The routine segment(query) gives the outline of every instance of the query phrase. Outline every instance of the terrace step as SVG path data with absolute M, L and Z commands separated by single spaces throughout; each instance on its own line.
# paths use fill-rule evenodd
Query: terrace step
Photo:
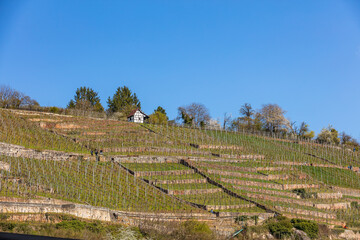
M 315 221 L 319 223 L 323 223 L 335 225 L 341 226 L 345 223 L 339 220 L 330 219 L 324 218 L 318 218 L 305 215 L 297 214 L 295 214 L 284 212 L 281 214 L 286 217 L 291 219 L 294 218 L 300 219 L 309 220 Z
M 289 168 L 281 167 L 245 167 L 226 165 L 222 165 L 214 163 L 208 163 L 200 162 L 196 162 L 195 165 L 198 166 L 202 167 L 206 167 L 214 169 L 229 170 L 234 171 L 249 172 L 268 171 L 276 171 L 289 170 Z
M 279 206 L 275 206 L 273 207 L 281 212 L 285 212 L 290 213 L 297 215 L 303 215 L 312 216 L 320 218 L 331 219 L 337 219 L 337 217 L 335 213 L 329 213 L 314 211 L 303 209 L 294 208 Z
M 112 156 L 112 158 L 115 162 L 124 163 L 179 163 L 179 159 L 174 157 L 153 156 L 138 156 L 134 157 L 130 156 Z
M 346 195 L 356 197 L 360 197 L 360 190 L 354 189 L 345 188 L 339 187 L 332 187 L 333 190 L 343 194 L 344 195 Z
M 233 159 L 219 158 L 206 158 L 194 157 L 190 157 L 186 159 L 188 160 L 186 161 L 197 162 L 208 162 L 225 163 L 235 163 L 248 162 L 248 160 L 252 160 L 257 158 L 246 159 L 248 158 Z M 259 159 L 263 159 L 264 156 L 263 156 Z M 248 156 L 250 155 L 245 155 Z M 262 155 L 257 155 L 260 156 Z
M 289 175 L 285 174 L 281 175 L 266 175 L 268 176 L 262 175 L 259 174 L 259 175 L 247 173 L 235 172 L 229 171 L 225 171 L 209 169 L 208 168 L 207 173 L 214 174 L 216 174 L 226 176 L 231 176 L 238 177 L 255 179 L 266 180 L 275 180 L 280 179 L 285 180 L 289 178 Z
M 167 190 L 169 195 L 185 195 L 202 194 L 206 194 L 219 192 L 224 191 L 220 188 L 213 188 L 211 189 L 196 189 L 178 190 Z
M 320 188 L 320 185 L 318 184 L 283 184 L 283 190 L 290 190 L 302 188 L 306 189 L 313 188 Z
M 289 198 L 285 198 L 273 196 L 260 194 L 248 193 L 243 193 L 245 196 L 257 199 L 261 199 L 267 201 L 279 202 L 283 202 L 305 206 L 314 207 L 314 203 L 311 202 L 307 200 L 293 199 Z
M 273 217 L 274 217 L 275 214 L 273 213 L 268 213 L 250 212 L 219 212 L 219 217 L 230 217 L 247 216 L 249 217 L 254 216 L 259 216 L 259 218 L 266 219 Z
M 339 192 L 335 193 L 317 193 L 317 198 L 322 199 L 339 199 L 343 198 L 343 194 Z
M 186 179 L 170 180 L 153 180 L 149 181 L 149 183 L 154 184 L 180 184 L 197 183 L 207 183 L 207 181 L 204 177 L 203 179 Z
M 171 170 L 167 171 L 140 171 L 134 172 L 134 175 L 137 177 L 151 176 L 155 176 L 160 175 L 158 176 L 176 175 L 180 175 L 193 174 L 196 172 L 193 170 Z
M 349 169 L 346 167 L 340 166 L 332 164 L 324 164 L 314 163 L 308 164 L 310 163 L 296 162 L 292 162 L 280 161 L 276 161 L 278 162 L 273 162 L 273 164 L 283 165 L 296 166 L 306 166 L 321 167 L 330 168 L 345 169 Z
M 247 208 L 256 207 L 256 205 L 251 203 L 247 204 L 231 205 L 206 205 L 206 210 L 225 210 L 232 209 Z
M 221 182 L 223 182 L 238 185 L 251 186 L 255 186 L 268 188 L 273 189 L 283 190 L 283 186 L 281 184 L 271 183 L 265 183 L 261 182 L 249 181 L 237 179 L 235 179 L 221 178 Z
M 315 207 L 321 209 L 333 210 L 342 209 L 346 209 L 351 208 L 351 203 L 349 202 L 341 202 L 337 203 L 333 203 L 327 204 L 320 203 L 322 204 L 314 204 Z
M 260 188 L 252 188 L 250 187 L 236 186 L 237 185 L 233 186 L 235 189 L 247 191 L 254 192 L 263 193 L 273 195 L 284 196 L 294 198 L 301 198 L 297 194 L 289 192 L 285 192 L 273 190 L 271 190 Z

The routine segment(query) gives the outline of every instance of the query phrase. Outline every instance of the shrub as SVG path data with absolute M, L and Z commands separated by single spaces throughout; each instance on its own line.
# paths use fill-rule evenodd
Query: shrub
M 351 207 L 352 209 L 356 209 L 360 208 L 359 204 L 357 203 L 359 202 L 354 201 L 352 202 L 351 203 Z
M 7 220 L 9 217 L 9 215 L 4 213 L 0 213 L 0 220 Z
M 16 226 L 16 224 L 15 223 L 7 222 L 0 222 L 0 229 L 3 231 L 12 231 Z
M 213 233 L 212 232 L 207 224 L 193 220 L 189 221 L 187 221 L 180 224 L 179 229 L 178 229 L 172 233 L 171 239 L 191 240 L 195 239 L 200 240 L 210 240 L 214 239 Z
M 57 107 L 50 107 L 49 110 L 49 112 L 53 113 L 57 113 L 55 114 L 60 113 L 60 109 Z
M 95 221 L 97 222 L 88 223 L 86 227 L 86 229 L 87 229 L 91 232 L 96 233 L 100 233 L 104 232 L 105 229 L 103 225 L 102 225 L 100 221 Z
M 293 227 L 290 221 L 288 220 L 281 220 L 281 221 L 270 223 L 268 226 L 269 230 L 274 237 L 282 239 L 284 237 L 289 236 L 291 235 L 291 231 Z
M 317 193 L 315 192 L 305 192 L 307 191 L 303 188 L 299 188 L 301 189 L 295 189 L 292 191 L 303 199 L 314 198 L 318 197 L 317 196 Z
M 71 220 L 69 221 L 63 221 L 59 223 L 56 224 L 56 228 L 61 229 L 68 229 L 80 231 L 85 229 L 86 223 L 78 220 Z
M 295 228 L 305 232 L 311 239 L 314 239 L 318 237 L 319 229 L 318 224 L 312 221 L 308 220 L 296 219 L 292 219 L 291 222 Z
M 30 224 L 24 223 L 20 223 L 22 224 L 18 224 L 14 230 L 17 232 L 24 234 L 32 234 L 33 232 L 33 230 L 31 226 L 28 225 Z

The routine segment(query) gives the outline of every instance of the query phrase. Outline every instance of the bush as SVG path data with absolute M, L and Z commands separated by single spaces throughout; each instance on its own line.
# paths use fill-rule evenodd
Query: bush
M 57 107 L 50 107 L 49 110 L 49 112 L 58 114 L 59 112 L 60 114 L 60 109 Z
M 68 221 L 63 221 L 59 223 L 56 224 L 56 228 L 59 229 L 69 229 L 79 231 L 84 230 L 86 226 L 86 223 L 78 220 L 72 220 Z
M 282 239 L 283 237 L 290 236 L 292 231 L 293 226 L 289 220 L 285 219 L 277 222 L 271 223 L 268 226 L 269 230 L 271 233 L 271 234 L 277 238 L 278 238 Z
M 351 208 L 354 209 L 359 209 L 360 207 L 358 203 L 359 202 L 354 201 L 352 202 L 351 203 Z
M 14 230 L 16 231 L 14 232 L 18 232 L 24 234 L 33 234 L 34 230 L 33 232 L 33 228 L 26 223 L 22 223 L 18 224 Z
M 210 240 L 214 239 L 213 233 L 212 232 L 207 224 L 193 220 L 189 221 L 188 221 L 181 223 L 179 229 L 173 232 L 171 239 L 191 240 L 195 239 L 200 240 Z
M 293 192 L 294 193 L 301 197 L 302 199 L 315 198 L 317 197 L 317 193 L 315 192 L 305 192 L 307 191 L 303 188 L 299 188 L 301 189 L 294 189 Z
M 16 226 L 16 224 L 15 223 L 7 222 L 0 222 L 0 229 L 3 231 L 12 231 Z
M 318 224 L 312 221 L 308 220 L 296 219 L 292 219 L 291 222 L 295 228 L 305 232 L 311 239 L 314 239 L 318 237 L 319 229 Z

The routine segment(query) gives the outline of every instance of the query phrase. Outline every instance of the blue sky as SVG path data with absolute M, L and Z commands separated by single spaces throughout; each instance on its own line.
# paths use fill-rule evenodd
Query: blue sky
M 206 0 L 136 1 L 104 1 L 36 0 L 30 1 L 0 0 L 0 84 L 8 85 L 38 100 L 41 105 L 65 107 L 79 86 L 89 86 L 98 92 L 105 107 L 107 97 L 113 95 L 117 87 L 125 85 L 138 94 L 145 112 L 150 113 L 159 105 L 165 107 L 171 119 L 177 116 L 177 107 L 199 101 L 208 107 L 213 118 L 221 120 L 226 112 L 237 118 L 240 106 L 248 101 L 257 110 L 262 104 L 276 103 L 288 112 L 286 116 L 299 123 L 305 120 L 316 133 L 330 124 L 341 131 L 346 131 L 360 140 L 360 5 L 358 1 L 312 0 L 279 1 L 262 0 L 254 1 Z

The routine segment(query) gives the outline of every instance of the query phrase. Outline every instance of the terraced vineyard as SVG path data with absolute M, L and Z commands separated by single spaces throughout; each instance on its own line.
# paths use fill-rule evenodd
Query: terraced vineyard
M 53 150 L 78 153 L 78 158 L 61 161 L 50 159 L 32 159 L 20 155 L 16 157 L 0 156 L 1 167 L 1 195 L 24 198 L 49 197 L 119 210 L 139 212 L 206 213 L 210 216 L 229 219 L 244 216 L 265 216 L 270 217 L 276 214 L 313 220 L 324 223 L 339 225 L 346 223 L 350 226 L 359 226 L 360 179 L 359 175 L 360 157 L 359 153 L 339 146 L 327 146 L 299 139 L 285 139 L 281 137 L 262 133 L 233 132 L 187 128 L 176 126 L 141 124 L 109 120 L 20 111 L 1 110 L 0 140 L 4 143 L 15 144 L 38 150 Z M 98 162 L 89 152 L 96 149 L 104 151 Z

